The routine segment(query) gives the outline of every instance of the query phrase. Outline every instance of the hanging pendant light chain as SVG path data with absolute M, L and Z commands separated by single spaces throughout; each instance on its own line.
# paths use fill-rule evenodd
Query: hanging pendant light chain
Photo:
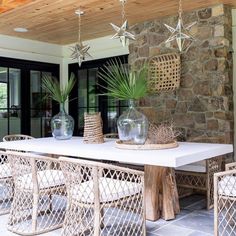
M 181 53 L 185 52 L 186 53 L 189 48 L 195 40 L 194 36 L 191 34 L 190 29 L 197 23 L 196 21 L 186 26 L 184 25 L 182 17 L 183 11 L 182 4 L 182 0 L 179 0 L 179 4 L 178 15 L 179 15 L 177 24 L 175 28 L 166 24 L 164 24 L 171 33 L 170 37 L 164 42 L 169 43 L 175 40 L 179 50 L 180 54 Z
M 81 35 L 80 37 L 81 33 L 81 14 L 79 14 L 79 20 L 78 18 L 79 23 L 78 21 L 79 26 L 78 37 L 78 41 L 80 44 L 81 40 Z
M 122 25 L 125 19 L 125 4 L 126 0 L 120 0 L 122 5 L 122 10 L 121 14 L 122 18 L 122 23 L 121 21 Z
M 121 21 L 121 26 L 118 26 L 112 23 L 110 23 L 110 24 L 116 32 L 115 35 L 110 39 L 120 39 L 120 43 L 121 42 L 123 47 L 125 47 L 128 39 L 135 40 L 135 35 L 129 32 L 128 24 L 128 20 L 126 19 L 125 10 L 125 4 L 127 0 L 119 0 L 122 8 L 121 11 L 121 17 L 122 23 Z
M 71 47 L 72 52 L 71 57 L 73 60 L 77 60 L 79 67 L 80 67 L 82 62 L 88 57 L 92 58 L 88 51 L 90 47 L 89 45 L 83 45 L 83 43 L 81 41 L 81 33 L 82 29 L 81 24 L 81 17 L 84 13 L 81 9 L 77 9 L 75 12 L 78 18 L 78 33 L 77 37 L 78 41 L 75 45 Z
M 183 12 L 182 7 L 182 0 L 179 0 L 179 9 L 178 14 L 179 12 L 179 18 L 182 19 L 182 10 Z

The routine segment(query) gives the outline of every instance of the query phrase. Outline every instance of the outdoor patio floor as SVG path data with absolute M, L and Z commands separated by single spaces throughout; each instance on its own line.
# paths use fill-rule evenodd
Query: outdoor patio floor
M 147 231 L 147 236 L 208 236 L 213 236 L 213 221 L 214 219 L 213 210 L 207 211 L 205 207 L 206 205 L 204 196 L 198 195 L 194 195 L 180 200 L 181 208 L 181 213 L 177 216 L 175 220 L 168 221 L 160 220 L 154 222 L 146 221 Z M 7 231 L 6 227 L 8 215 L 0 216 L 0 236 L 12 236 L 17 235 L 8 231 Z M 61 232 L 61 228 L 44 234 L 40 234 L 43 236 L 59 236 Z

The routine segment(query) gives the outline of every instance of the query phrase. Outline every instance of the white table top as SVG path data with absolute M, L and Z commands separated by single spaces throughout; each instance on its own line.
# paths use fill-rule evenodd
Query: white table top
M 115 147 L 115 140 L 107 140 L 102 144 L 84 144 L 82 137 L 74 137 L 69 140 L 57 140 L 53 138 L 41 138 L 28 140 L 4 142 L 0 142 L 0 149 L 6 149 L 26 151 L 53 154 L 65 156 L 74 156 L 98 160 L 108 160 L 136 164 L 141 164 L 172 167 L 177 167 L 221 155 L 233 152 L 233 145 L 229 144 L 210 144 L 202 143 L 180 142 L 179 147 L 171 149 L 155 150 L 129 150 L 119 149 Z

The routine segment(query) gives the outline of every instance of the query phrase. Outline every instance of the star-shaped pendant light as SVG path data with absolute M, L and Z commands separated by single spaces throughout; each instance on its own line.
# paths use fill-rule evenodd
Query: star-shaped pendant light
M 123 47 L 125 47 L 128 39 L 135 40 L 135 36 L 131 33 L 128 30 L 128 22 L 129 21 L 125 20 L 125 11 L 124 6 L 126 2 L 126 0 L 120 0 L 120 1 L 122 5 L 122 23 L 120 27 L 112 23 L 110 23 L 110 24 L 116 32 L 112 37 L 111 39 L 120 39 L 120 43 L 121 42 Z
M 85 59 L 85 58 L 89 57 L 92 58 L 90 54 L 89 55 L 88 51 L 90 47 L 89 45 L 83 45 L 83 43 L 81 42 L 76 43 L 74 46 L 71 47 L 72 52 L 71 57 L 71 59 L 75 60 L 76 59 L 78 63 L 79 67 L 80 67 L 82 63 Z
M 195 38 L 191 35 L 190 31 L 192 26 L 193 26 L 198 22 L 194 22 L 186 26 L 184 26 L 182 18 L 182 1 L 180 0 L 179 3 L 179 15 L 178 22 L 176 28 L 174 28 L 166 24 L 164 24 L 171 33 L 171 35 L 165 42 L 167 43 L 172 41 L 176 41 L 180 53 L 182 53 L 187 52 L 189 48 L 195 40 Z
M 129 32 L 127 31 L 128 27 L 128 21 L 126 20 L 121 27 L 119 27 L 112 23 L 110 23 L 113 28 L 116 32 L 116 34 L 110 39 L 120 39 L 121 42 L 123 47 L 125 47 L 127 42 L 127 39 L 135 40 L 135 36 Z
M 81 16 L 85 13 L 79 9 L 74 12 L 78 15 L 79 19 L 79 25 L 78 38 L 78 42 L 73 46 L 69 48 L 72 50 L 71 59 L 76 60 L 77 60 L 79 67 L 80 67 L 83 61 L 88 57 L 92 58 L 88 51 L 90 47 L 89 45 L 83 45 L 83 42 L 82 44 L 80 35 L 81 31 Z

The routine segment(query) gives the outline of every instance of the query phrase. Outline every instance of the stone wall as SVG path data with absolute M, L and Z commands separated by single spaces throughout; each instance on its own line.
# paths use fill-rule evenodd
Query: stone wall
M 185 25 L 194 21 L 198 22 L 191 30 L 195 35 L 196 40 L 186 54 L 181 55 L 181 83 L 180 88 L 173 92 L 162 92 L 158 94 L 151 95 L 140 101 L 140 106 L 143 111 L 148 117 L 150 121 L 157 123 L 173 120 L 176 127 L 182 131 L 182 140 L 203 141 L 225 143 L 233 143 L 233 94 L 232 85 L 233 81 L 232 72 L 232 24 L 231 9 L 227 6 L 219 5 L 208 8 L 197 10 L 183 14 L 183 20 Z M 173 44 L 168 46 L 163 42 L 170 36 L 169 32 L 163 24 L 165 23 L 175 28 L 178 16 L 172 16 L 165 18 L 141 23 L 132 26 L 131 30 L 136 34 L 137 40 L 130 43 L 129 49 L 130 53 L 129 58 L 129 64 L 134 67 L 138 67 L 149 60 L 153 56 L 176 51 Z

